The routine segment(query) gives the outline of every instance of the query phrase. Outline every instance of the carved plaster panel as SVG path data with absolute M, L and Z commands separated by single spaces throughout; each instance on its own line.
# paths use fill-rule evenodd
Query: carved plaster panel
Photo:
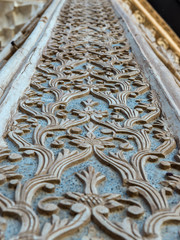
M 59 16 L 51 37 L 41 56 L 36 68 L 29 87 L 20 101 L 18 111 L 8 128 L 4 136 L 8 147 L 0 150 L 0 204 L 1 212 L 0 219 L 1 223 L 0 228 L 1 239 L 36 239 L 40 240 L 61 239 L 106 240 L 119 239 L 133 240 L 164 239 L 179 239 L 180 205 L 180 155 L 174 138 L 169 129 L 166 121 L 161 113 L 161 108 L 155 91 L 151 89 L 133 54 L 133 48 L 129 44 L 119 20 L 116 16 L 109 1 L 105 0 L 67 0 Z

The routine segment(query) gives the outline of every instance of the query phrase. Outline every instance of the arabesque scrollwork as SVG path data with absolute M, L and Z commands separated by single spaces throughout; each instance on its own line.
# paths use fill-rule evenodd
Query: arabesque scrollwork
M 151 89 L 134 56 L 123 29 L 108 0 L 67 0 L 58 18 L 50 39 L 41 56 L 31 81 L 31 85 L 20 101 L 18 111 L 7 131 L 5 138 L 9 148 L 0 150 L 0 182 L 1 186 L 0 193 L 1 224 L 0 231 L 1 239 L 29 239 L 44 240 L 69 238 L 93 223 L 101 234 L 107 234 L 108 239 L 143 240 L 162 239 L 163 227 L 171 223 L 178 225 L 180 221 L 180 203 L 172 201 L 174 193 L 179 198 L 180 189 L 179 160 L 180 159 L 175 140 L 168 128 L 166 121 L 162 115 L 160 105 L 155 91 Z M 21 226 L 16 234 L 8 235 L 8 218 L 16 220 Z M 66 190 L 72 184 L 64 182 L 63 176 L 71 170 L 75 171 L 69 175 L 74 185 L 73 190 Z M 107 184 L 112 185 L 117 177 L 119 190 L 115 192 L 100 186 Z M 108 177 L 110 172 L 114 173 L 111 182 Z M 118 218 L 113 219 L 114 213 Z M 96 164 L 101 167 L 100 171 Z M 80 190 L 83 184 L 84 189 Z

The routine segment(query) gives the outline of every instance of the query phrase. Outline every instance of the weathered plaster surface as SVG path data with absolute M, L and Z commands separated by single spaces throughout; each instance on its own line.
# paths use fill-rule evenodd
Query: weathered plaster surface
M 46 0 L 34 1 L 29 1 L 25 0 L 21 1 L 11 0 L 0 0 L 0 13 L 1 11 L 0 20 L 0 50 L 4 48 L 7 44 L 9 42 L 13 39 L 14 35 L 16 35 L 26 22 L 36 14 L 42 7 Z

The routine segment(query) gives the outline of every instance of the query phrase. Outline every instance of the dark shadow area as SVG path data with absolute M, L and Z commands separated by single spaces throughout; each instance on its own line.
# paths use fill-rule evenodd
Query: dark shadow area
M 148 1 L 153 7 L 160 15 L 170 26 L 176 33 L 180 38 L 180 0 L 148 0 Z

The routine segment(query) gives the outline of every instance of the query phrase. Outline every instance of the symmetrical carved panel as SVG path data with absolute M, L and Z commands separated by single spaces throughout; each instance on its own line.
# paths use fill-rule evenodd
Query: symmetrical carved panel
M 1 239 L 64 239 L 119 239 L 134 240 L 179 238 L 178 225 L 180 221 L 180 177 L 179 173 L 180 165 L 180 155 L 177 149 L 175 140 L 169 130 L 166 122 L 161 113 L 161 109 L 155 91 L 151 90 L 150 86 L 140 69 L 126 38 L 123 29 L 108 0 L 67 0 L 54 28 L 51 38 L 43 52 L 32 79 L 30 87 L 25 93 L 19 104 L 19 109 L 6 133 L 7 149 L 1 149 L 0 154 L 1 163 L 0 168 L 0 194 L 1 222 L 0 229 Z

